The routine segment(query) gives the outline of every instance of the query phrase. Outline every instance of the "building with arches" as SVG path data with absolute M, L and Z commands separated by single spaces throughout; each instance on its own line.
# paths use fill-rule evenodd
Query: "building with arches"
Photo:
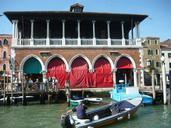
M 54 78 L 58 80 L 58 87 L 62 89 L 65 88 L 66 81 L 69 81 L 71 89 L 105 89 L 112 88 L 121 79 L 133 86 L 143 86 L 143 53 L 142 40 L 140 37 L 139 25 L 148 15 L 132 14 L 105 13 L 99 12 L 83 12 L 83 6 L 77 3 L 71 6 L 70 11 L 42 11 L 4 12 L 13 25 L 12 48 L 15 53 L 14 60 L 15 58 L 16 73 L 17 71 L 30 77 L 38 78 L 44 82 L 50 78 Z

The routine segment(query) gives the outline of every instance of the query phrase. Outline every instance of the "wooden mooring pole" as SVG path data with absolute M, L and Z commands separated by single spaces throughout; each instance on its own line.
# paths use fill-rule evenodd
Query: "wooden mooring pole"
M 155 83 L 154 82 L 155 78 L 155 74 L 153 69 L 152 72 L 152 92 L 153 98 L 154 100 L 156 96 L 155 91 Z

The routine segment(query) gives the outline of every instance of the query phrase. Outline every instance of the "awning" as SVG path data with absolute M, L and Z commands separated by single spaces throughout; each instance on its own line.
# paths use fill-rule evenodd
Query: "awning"
M 132 69 L 133 67 L 132 63 L 131 62 L 128 58 L 124 57 L 123 57 L 122 58 L 121 57 L 117 63 L 117 64 L 116 68 L 119 69 Z

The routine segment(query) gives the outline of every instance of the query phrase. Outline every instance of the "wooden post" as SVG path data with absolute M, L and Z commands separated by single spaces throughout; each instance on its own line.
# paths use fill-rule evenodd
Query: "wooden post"
M 152 89 L 153 99 L 155 99 L 155 89 L 154 76 L 154 70 L 152 70 Z
M 3 86 L 4 90 L 4 97 L 3 95 L 4 101 L 3 100 L 4 104 L 5 106 L 5 99 L 6 95 L 5 86 L 6 88 L 5 83 L 5 70 L 4 73 L 4 83 L 3 81 L 4 87 Z
M 170 88 L 167 88 L 167 103 L 170 104 L 171 102 L 171 93 L 170 95 L 171 91 L 170 93 Z
M 26 96 L 26 91 L 25 93 L 26 89 L 25 83 L 26 85 L 24 75 L 22 75 L 22 101 L 23 105 L 27 105 Z

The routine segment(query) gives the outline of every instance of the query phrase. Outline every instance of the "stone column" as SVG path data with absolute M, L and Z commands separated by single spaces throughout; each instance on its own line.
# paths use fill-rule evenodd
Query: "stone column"
M 82 45 L 81 44 L 80 31 L 80 20 L 77 20 L 78 33 L 78 46 Z
M 31 22 L 31 36 L 30 45 L 33 45 L 34 43 L 34 20 L 30 20 Z
M 12 45 L 17 45 L 18 37 L 18 20 L 12 20 L 13 28 L 12 34 L 12 38 L 13 42 Z
M 139 22 L 137 22 L 135 23 L 136 31 L 136 38 L 140 38 L 139 27 Z
M 16 24 L 15 26 L 16 28 L 15 29 L 16 37 L 18 40 L 18 20 L 16 20 Z
M 95 34 L 96 36 L 95 31 L 95 22 L 97 21 L 93 20 L 92 22 L 93 26 L 93 44 L 95 47 L 96 43 L 96 37 Z
M 107 21 L 107 27 L 108 39 L 108 46 L 112 45 L 111 44 L 110 31 L 110 21 Z
M 122 45 L 125 45 L 125 41 L 124 32 L 124 21 L 122 21 L 121 24 L 122 36 Z
M 47 24 L 47 30 L 46 41 L 46 45 L 49 46 L 50 45 L 49 32 L 49 28 L 50 20 L 46 20 Z
M 65 20 L 62 20 L 62 44 L 64 47 L 65 43 Z
M 116 75 L 117 69 L 114 69 L 113 72 L 113 86 L 116 85 Z
M 15 38 L 15 20 L 12 20 L 12 27 L 13 25 L 12 34 L 12 38 Z
M 134 77 L 134 87 L 137 87 L 137 69 L 135 67 L 133 71 Z
M 42 71 L 43 79 L 43 83 L 47 82 L 46 81 L 46 71 Z

